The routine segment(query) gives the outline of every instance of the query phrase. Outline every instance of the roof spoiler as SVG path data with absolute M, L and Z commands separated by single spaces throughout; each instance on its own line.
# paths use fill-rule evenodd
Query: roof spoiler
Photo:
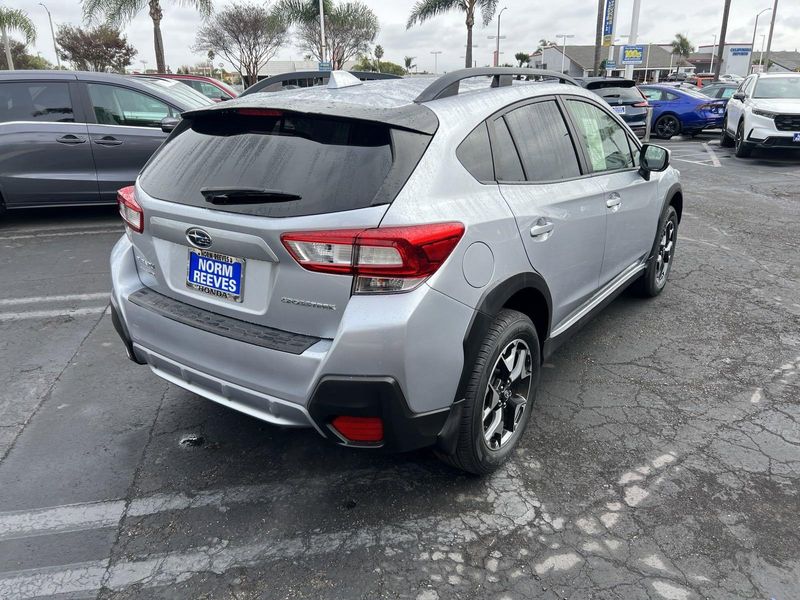
M 479 77 L 492 77 L 491 88 L 511 86 L 514 77 L 523 77 L 541 80 L 555 79 L 564 84 L 579 86 L 576 80 L 569 76 L 554 71 L 515 67 L 483 67 L 457 70 L 441 76 L 428 86 L 414 101 L 419 104 L 439 99 L 458 95 L 461 80 Z

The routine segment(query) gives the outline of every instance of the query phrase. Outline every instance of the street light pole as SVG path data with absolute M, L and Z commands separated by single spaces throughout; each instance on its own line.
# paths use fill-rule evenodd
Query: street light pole
M 575 37 L 573 34 L 559 34 L 555 37 L 562 38 L 562 57 L 561 72 L 563 75 L 565 68 L 566 56 L 565 52 L 566 48 L 566 41 L 567 39 Z
M 443 53 L 441 52 L 443 51 L 432 51 L 429 53 L 434 55 L 435 64 L 434 69 L 434 75 L 438 75 L 438 55 Z
M 755 49 L 755 45 L 758 27 L 759 17 L 764 13 L 772 10 L 772 8 L 767 8 L 757 13 L 756 16 L 750 55 L 748 69 L 748 75 L 752 73 L 753 60 Z
M 47 12 L 50 26 L 54 49 L 56 56 L 56 60 L 59 71 L 61 68 L 60 58 L 58 52 L 52 19 L 51 14 L 48 8 L 44 4 L 40 2 L 39 5 L 43 6 Z
M 641 6 L 641 0 L 634 0 L 631 24 L 629 35 L 629 44 L 632 45 L 636 44 L 638 37 L 639 18 Z M 633 77 L 634 66 L 631 64 L 625 66 L 625 79 L 632 79 Z
M 321 62 L 326 62 L 326 44 L 325 35 L 324 12 L 324 4 L 323 0 L 319 0 L 320 23 L 321 33 L 320 31 L 321 57 Z
M 496 47 L 494 64 L 495 68 L 499 66 L 500 46 L 500 38 L 501 40 L 500 31 L 500 21 L 502 14 L 508 7 L 504 7 L 498 14 L 497 21 L 497 26 Z
M 771 22 L 768 40 L 767 44 L 766 57 L 766 63 L 765 72 L 769 72 L 769 65 L 774 29 L 778 7 L 778 0 L 775 0 L 772 13 Z M 763 60 L 761 65 L 764 66 Z

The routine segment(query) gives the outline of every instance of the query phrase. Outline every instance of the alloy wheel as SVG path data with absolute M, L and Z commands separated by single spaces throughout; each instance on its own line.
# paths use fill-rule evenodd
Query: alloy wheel
M 659 137 L 666 138 L 668 139 L 678 134 L 679 128 L 679 122 L 675 117 L 669 116 L 664 116 L 658 122 L 656 128 L 656 132 Z
M 527 408 L 532 380 L 531 352 L 527 343 L 521 339 L 516 339 L 507 344 L 500 354 L 492 370 L 484 397 L 482 419 L 484 440 L 490 449 L 498 450 L 507 444 L 515 434 Z
M 671 266 L 675 240 L 676 227 L 673 221 L 669 220 L 665 225 L 656 259 L 656 282 L 660 287 L 664 283 L 669 273 Z

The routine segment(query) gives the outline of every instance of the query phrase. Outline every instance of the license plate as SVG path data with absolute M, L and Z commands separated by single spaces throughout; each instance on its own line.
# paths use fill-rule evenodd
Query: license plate
M 613 109 L 616 113 L 621 114 L 625 114 L 626 112 L 626 107 L 624 106 L 614 106 Z
M 800 133 L 794 133 L 793 136 L 793 142 L 798 143 L 800 143 Z
M 213 252 L 202 250 L 189 249 L 187 277 L 186 283 L 187 287 L 218 298 L 236 302 L 242 302 L 243 298 L 242 286 L 245 260 Z

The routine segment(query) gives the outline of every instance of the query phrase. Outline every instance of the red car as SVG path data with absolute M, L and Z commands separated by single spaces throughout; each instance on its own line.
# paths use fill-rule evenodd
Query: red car
M 185 84 L 190 86 L 200 93 L 214 101 L 217 102 L 237 97 L 238 93 L 233 89 L 224 83 L 216 79 L 210 77 L 195 75 L 173 74 L 158 74 L 152 76 L 179 80 Z

